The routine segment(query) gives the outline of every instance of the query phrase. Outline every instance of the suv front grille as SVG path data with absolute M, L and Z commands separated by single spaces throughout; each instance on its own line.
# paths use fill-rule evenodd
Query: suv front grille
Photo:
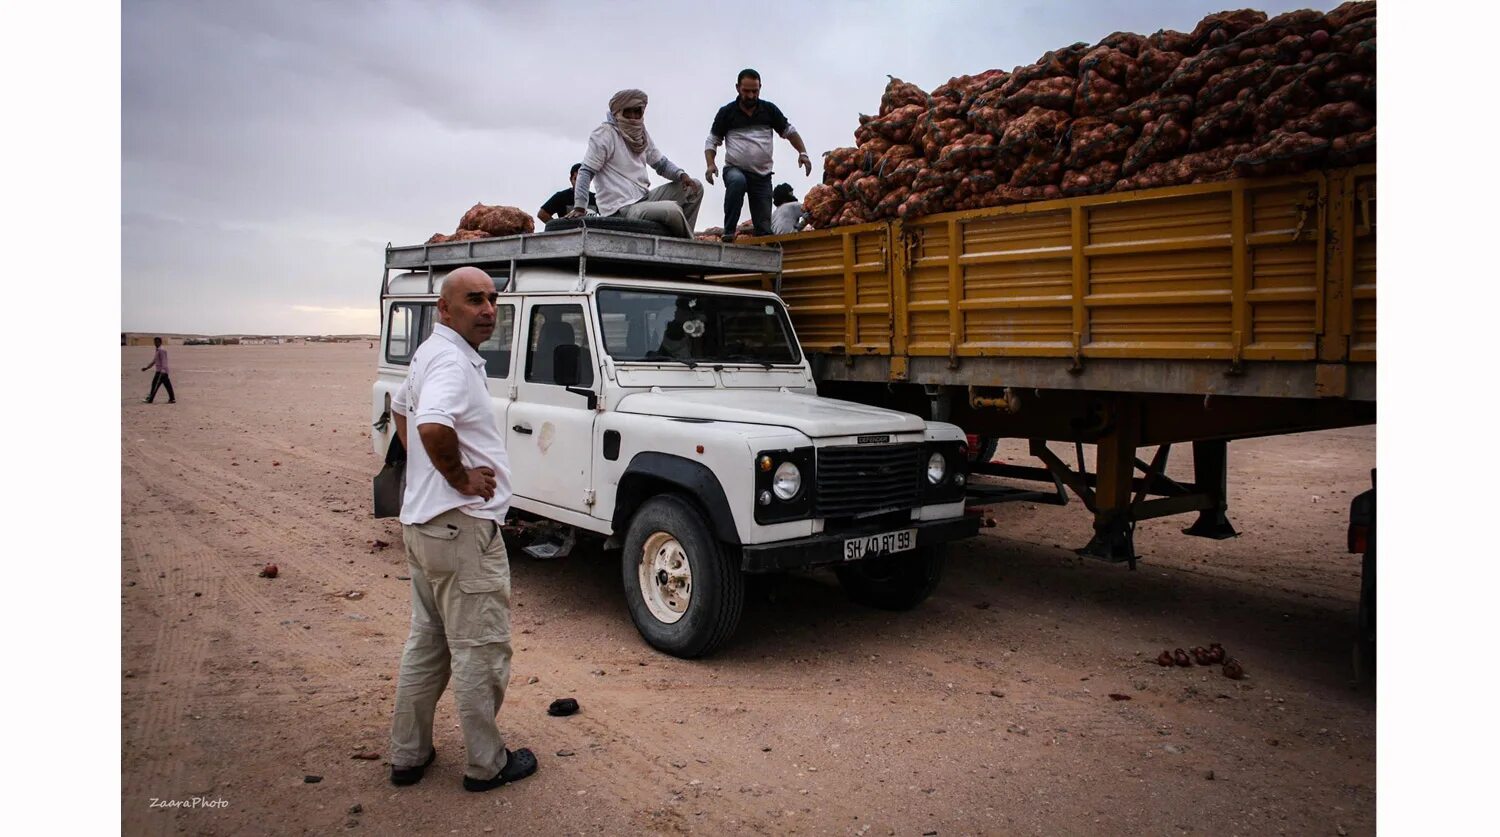
M 921 468 L 920 446 L 915 444 L 874 446 L 846 446 L 823 448 L 817 450 L 815 515 L 823 518 L 846 517 L 882 510 L 915 508 L 919 503 Z

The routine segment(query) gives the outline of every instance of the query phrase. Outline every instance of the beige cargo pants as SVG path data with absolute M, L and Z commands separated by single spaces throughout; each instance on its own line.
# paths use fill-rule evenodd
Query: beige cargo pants
M 496 723 L 510 675 L 512 653 L 510 623 L 510 575 L 505 547 L 497 524 L 451 510 L 424 524 L 402 526 L 411 579 L 413 619 L 399 669 L 391 742 L 391 763 L 395 768 L 421 765 L 431 754 L 434 712 L 438 701 L 451 676 L 467 758 L 466 776 L 486 780 L 495 776 L 506 764 L 504 743 Z
M 680 182 L 672 182 L 651 190 L 638 202 L 621 207 L 615 214 L 620 217 L 649 220 L 665 225 L 677 237 L 692 238 L 703 195 L 702 189 L 690 194 Z

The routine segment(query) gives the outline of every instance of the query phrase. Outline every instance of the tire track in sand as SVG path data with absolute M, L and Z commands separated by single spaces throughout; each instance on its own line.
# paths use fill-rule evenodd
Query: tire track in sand
M 371 580 L 367 574 L 351 569 L 335 538 L 347 522 L 313 511 L 305 500 L 241 476 L 199 454 L 178 454 L 173 464 L 183 469 L 176 479 L 182 491 L 165 484 L 163 491 L 172 497 L 194 501 L 217 512 L 213 517 L 217 525 L 201 533 L 226 555 L 241 555 L 303 570 L 306 578 L 325 581 L 336 590 L 357 589 Z M 264 553 L 257 548 L 258 543 L 275 543 L 293 541 L 300 547 L 291 554 Z M 159 462 L 161 454 L 145 454 Z M 253 506 L 246 497 L 258 498 Z
M 192 709 L 199 697 L 209 642 L 207 634 L 188 622 L 202 602 L 217 599 L 218 581 L 193 568 L 205 565 L 201 551 L 186 549 L 176 535 L 169 535 L 165 540 L 151 544 L 151 558 L 143 562 L 149 582 L 142 594 L 154 596 L 156 630 L 147 650 L 138 647 L 122 650 L 129 677 L 122 680 L 122 719 L 135 719 L 128 730 L 122 728 L 122 757 L 124 780 L 122 788 L 122 823 L 131 823 L 130 832 L 167 833 L 173 830 L 180 814 L 176 810 L 148 809 L 150 797 L 179 798 L 189 795 L 187 766 L 198 747 L 190 726 Z M 128 603 L 123 610 L 126 619 L 144 618 L 145 603 Z M 201 588 L 201 598 L 180 592 L 189 587 Z M 156 567 L 166 572 L 166 579 L 157 579 Z M 127 538 L 127 545 L 142 548 L 134 538 Z

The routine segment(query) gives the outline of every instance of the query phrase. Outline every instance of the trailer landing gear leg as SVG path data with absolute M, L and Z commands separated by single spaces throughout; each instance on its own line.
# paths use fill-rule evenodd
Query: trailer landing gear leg
M 1183 534 L 1219 540 L 1235 537 L 1239 534 L 1227 519 L 1227 440 L 1193 441 L 1195 490 L 1207 496 L 1213 507 L 1200 510 L 1197 522 L 1183 530 Z
M 1132 494 L 1136 447 L 1140 432 L 1139 405 L 1131 399 L 1122 399 L 1114 406 L 1114 426 L 1098 440 L 1096 447 L 1096 490 L 1094 495 L 1095 535 L 1077 554 L 1117 563 L 1124 562 L 1134 571 L 1137 558 L 1133 546 Z
M 1134 523 L 1123 517 L 1117 517 L 1109 521 L 1095 523 L 1095 534 L 1086 546 L 1075 551 L 1077 554 L 1114 563 L 1127 563 L 1129 570 L 1135 570 L 1137 558 L 1133 546 L 1133 537 Z

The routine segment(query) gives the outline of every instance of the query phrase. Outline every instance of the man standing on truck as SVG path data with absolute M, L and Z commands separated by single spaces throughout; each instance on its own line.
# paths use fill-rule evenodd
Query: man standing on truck
M 591 133 L 574 189 L 573 208 L 566 217 L 574 218 L 584 216 L 589 186 L 596 183 L 598 189 L 598 207 L 600 215 L 647 220 L 665 225 L 675 237 L 691 238 L 702 198 L 702 185 L 673 163 L 658 149 L 644 125 L 644 114 L 648 99 L 647 94 L 637 88 L 618 91 L 611 99 L 605 121 Z M 648 167 L 673 182 L 651 189 Z
M 560 190 L 551 196 L 542 206 L 537 214 L 537 218 L 544 223 L 550 222 L 555 217 L 565 215 L 573 205 L 574 192 L 581 163 L 574 163 L 570 170 L 570 187 Z M 598 209 L 595 195 L 591 191 L 588 195 L 588 209 L 597 213 Z
M 175 404 L 175 394 L 169 376 L 167 353 L 163 347 L 162 338 L 156 336 L 153 340 L 155 351 L 152 362 L 142 368 L 142 372 L 155 367 L 155 371 L 149 394 L 142 402 L 152 404 L 159 387 L 165 386 L 169 399 L 168 404 Z
M 798 162 L 810 176 L 811 162 L 800 135 L 777 106 L 759 98 L 761 79 L 757 70 L 748 68 L 740 71 L 736 84 L 737 98 L 718 110 L 705 143 L 706 179 L 711 185 L 717 172 L 716 149 L 721 143 L 726 146 L 724 181 L 726 189 L 723 242 L 733 242 L 745 196 L 748 191 L 755 236 L 772 235 L 773 132 L 786 138 L 799 153 Z
M 477 267 L 461 267 L 446 275 L 437 307 L 440 321 L 413 355 L 407 379 L 391 402 L 397 433 L 407 453 L 406 483 L 400 517 L 412 586 L 413 619 L 400 664 L 391 740 L 391 782 L 399 786 L 417 783 L 436 756 L 431 737 L 435 707 L 451 675 L 467 757 L 463 786 L 467 791 L 486 791 L 535 773 L 537 761 L 530 749 L 507 750 L 495 722 L 508 684 L 512 654 L 510 624 L 510 573 L 501 528 L 511 497 L 508 459 L 485 382 L 485 360 L 476 350 L 495 332 L 497 296 L 492 278 Z M 408 431 L 408 414 L 416 426 L 415 441 Z

